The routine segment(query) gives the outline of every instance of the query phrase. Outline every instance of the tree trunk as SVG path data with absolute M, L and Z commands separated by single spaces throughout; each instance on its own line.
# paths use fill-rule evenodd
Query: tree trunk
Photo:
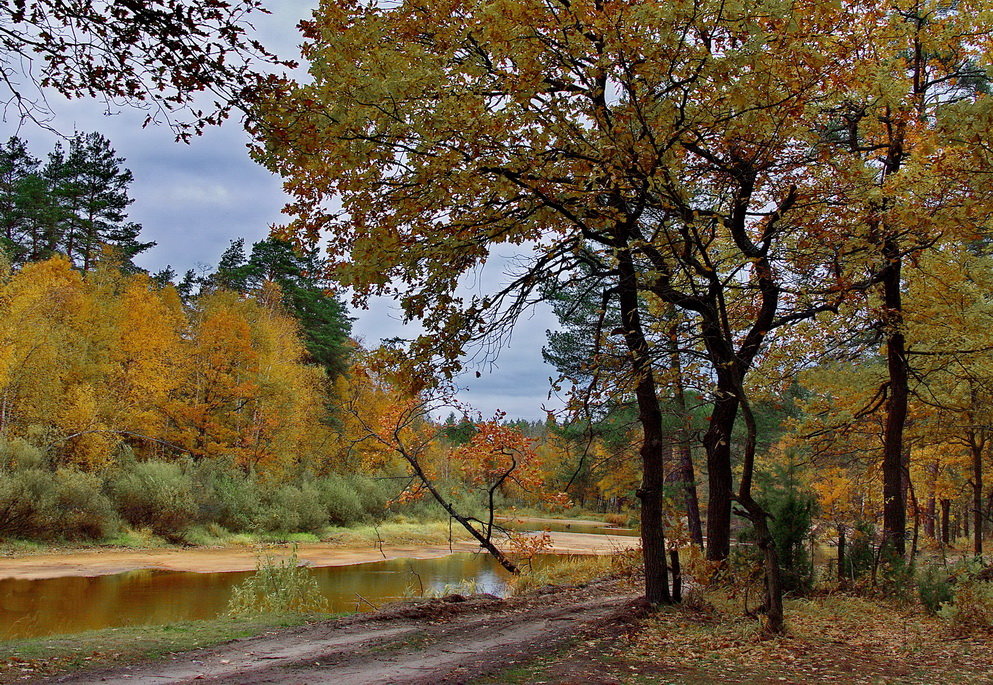
M 885 423 L 882 467 L 884 508 L 883 513 L 883 545 L 900 558 L 905 554 L 906 508 L 903 487 L 903 434 L 907 415 L 909 391 L 906 357 L 906 344 L 903 327 L 901 283 L 901 260 L 898 247 L 893 240 L 886 240 L 882 254 L 888 261 L 881 278 L 883 286 L 884 322 L 887 331 L 886 354 L 889 381 Z
M 944 545 L 948 545 L 950 541 L 950 515 L 951 503 L 949 499 L 940 499 L 941 513 L 940 533 L 941 541 Z
M 936 460 L 927 466 L 927 487 L 928 497 L 926 505 L 925 524 L 925 534 L 932 539 L 937 539 L 939 527 L 937 523 L 937 499 L 936 495 L 937 485 L 937 480 L 940 468 L 940 463 Z
M 785 634 L 782 580 L 778 554 L 767 521 L 768 513 L 749 496 L 739 496 L 738 500 L 744 506 L 750 520 L 753 524 L 759 549 L 763 551 L 764 567 L 765 601 L 764 606 L 765 619 L 764 630 L 771 634 Z
M 618 295 L 625 341 L 630 353 L 637 384 L 635 391 L 643 437 L 641 449 L 642 469 L 642 484 L 637 494 L 641 502 L 641 536 L 645 569 L 645 599 L 652 605 L 670 604 L 672 600 L 669 589 L 663 522 L 664 469 L 664 454 L 666 443 L 662 428 L 662 415 L 649 355 L 649 350 L 640 319 L 638 286 L 637 277 L 630 252 L 625 249 L 618 252 Z
M 983 477 L 983 471 L 982 454 L 985 441 L 973 435 L 970 439 L 970 444 L 972 460 L 972 472 L 973 536 L 973 549 L 975 557 L 980 557 L 983 552 L 983 519 L 982 515 Z
M 844 583 L 846 578 L 844 571 L 845 563 L 846 541 L 846 532 L 845 527 L 842 523 L 837 526 L 838 534 L 837 570 L 837 579 L 840 583 Z
M 683 489 L 688 531 L 692 542 L 702 548 L 704 544 L 694 466 L 692 459 L 690 418 L 686 405 L 682 377 L 682 367 L 678 349 L 679 331 L 677 320 L 670 328 L 669 336 L 673 346 L 670 356 L 670 364 L 675 377 L 674 400 L 681 424 L 675 435 L 675 459 Z
M 681 590 L 682 586 L 681 565 L 678 550 L 674 549 L 670 551 L 670 566 L 672 573 L 672 598 L 673 602 L 678 603 L 682 600 Z
M 679 442 L 676 447 L 678 452 L 677 459 L 678 466 L 681 470 L 688 529 L 691 541 L 700 548 L 704 548 L 704 542 L 699 503 L 695 480 L 695 471 L 692 459 L 692 451 L 689 442 L 690 437 L 688 431 L 680 431 Z
M 754 473 L 754 467 L 757 442 L 757 427 L 753 413 L 742 388 L 739 386 L 742 413 L 747 429 L 747 434 L 743 457 L 742 473 L 737 501 L 745 508 L 747 516 L 753 525 L 759 548 L 763 551 L 764 557 L 765 587 L 766 591 L 765 610 L 766 619 L 765 630 L 772 634 L 785 634 L 782 581 L 778 553 L 768 525 L 769 514 L 752 498 L 751 489 Z
M 733 489 L 731 462 L 731 435 L 739 406 L 739 400 L 734 394 L 719 394 L 714 403 L 710 425 L 703 442 L 707 452 L 708 474 L 708 491 L 709 497 L 707 513 L 707 559 L 715 561 L 726 559 L 730 549 L 730 534 L 731 504 Z

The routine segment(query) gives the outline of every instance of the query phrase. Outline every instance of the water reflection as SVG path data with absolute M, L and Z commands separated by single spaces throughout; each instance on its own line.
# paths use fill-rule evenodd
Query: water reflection
M 224 611 L 233 587 L 252 572 L 199 573 L 141 570 L 116 575 L 93 577 L 66 577 L 38 580 L 0 579 L 0 639 L 41 636 L 128 625 L 149 625 L 216 617 Z M 475 591 L 502 594 L 508 574 L 488 555 L 461 553 L 434 559 L 401 559 L 346 566 L 310 569 L 329 601 L 331 611 L 339 612 L 369 609 L 368 602 L 376 605 L 407 596 L 416 596 L 424 592 L 439 592 L 465 581 L 473 582 Z

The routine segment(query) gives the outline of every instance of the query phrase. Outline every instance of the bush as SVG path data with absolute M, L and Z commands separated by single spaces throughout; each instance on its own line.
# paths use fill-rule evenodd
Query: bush
M 966 631 L 973 629 L 988 629 L 993 628 L 993 584 L 986 582 L 970 579 L 956 585 L 953 602 L 944 604 L 938 611 L 938 615 L 949 622 L 953 630 Z
M 22 438 L 16 438 L 10 439 L 0 436 L 0 468 L 12 470 L 33 469 L 39 469 L 44 465 L 45 459 L 43 451 Z
M 770 516 L 768 526 L 776 547 L 782 571 L 783 591 L 805 593 L 812 588 L 814 576 L 813 564 L 808 549 L 813 516 L 815 512 L 816 499 L 813 493 L 799 487 L 787 466 L 776 468 L 771 485 L 765 488 L 759 501 Z
M 858 522 L 854 527 L 849 538 L 846 550 L 843 573 L 844 577 L 852 581 L 856 581 L 869 575 L 875 563 L 876 551 L 874 543 L 875 529 L 872 523 L 866 522 Z
M 332 473 L 312 482 L 319 493 L 321 505 L 325 510 L 332 525 L 347 525 L 366 522 L 383 514 L 390 497 L 387 491 L 389 486 L 368 476 L 357 474 L 348 475 Z
M 256 564 L 256 572 L 234 588 L 227 610 L 228 614 L 234 616 L 277 614 L 293 612 L 321 612 L 327 610 L 327 600 L 321 592 L 316 580 L 300 563 L 295 548 L 289 558 L 278 560 L 270 556 L 260 556 Z
M 101 539 L 117 531 L 118 522 L 112 503 L 101 491 L 101 481 L 97 476 L 70 469 L 60 469 L 54 475 L 51 487 L 40 502 L 39 522 L 47 534 L 71 540 Z
M 305 483 L 299 487 L 289 484 L 278 485 L 264 494 L 264 500 L 256 519 L 255 526 L 258 530 L 274 532 L 317 532 L 328 524 L 328 517 L 321 504 L 318 490 L 311 483 Z
M 40 503 L 51 482 L 50 474 L 37 469 L 27 469 L 13 472 L 0 470 L 0 537 L 15 538 L 26 538 L 35 536 L 43 530 L 40 514 Z
M 149 527 L 157 534 L 168 538 L 177 536 L 195 520 L 198 509 L 194 498 L 192 480 L 179 464 L 170 462 L 150 461 L 135 464 L 126 472 L 118 472 L 110 483 L 110 492 L 119 513 L 130 525 L 137 527 Z
M 931 565 L 918 574 L 917 581 L 918 596 L 926 611 L 932 615 L 937 615 L 943 605 L 950 603 L 954 599 L 953 587 L 948 574 L 944 569 Z
M 246 532 L 253 528 L 259 515 L 261 504 L 260 489 L 255 477 L 235 468 L 231 460 L 218 459 L 204 462 L 195 466 L 192 471 L 193 478 L 197 485 L 196 492 L 199 520 L 206 524 L 215 524 L 233 532 Z

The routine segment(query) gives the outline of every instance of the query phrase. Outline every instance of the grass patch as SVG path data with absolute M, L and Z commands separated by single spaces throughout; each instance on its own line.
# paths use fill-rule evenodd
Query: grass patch
M 536 561 L 531 568 L 525 568 L 521 574 L 510 579 L 510 592 L 514 595 L 524 594 L 537 588 L 550 585 L 573 586 L 582 585 L 597 579 L 612 576 L 632 576 L 640 565 L 640 549 L 608 555 L 575 555 L 564 558 L 542 559 Z
M 453 541 L 471 539 L 468 532 L 456 524 L 450 528 L 448 521 L 429 521 L 427 522 L 386 522 L 377 526 L 363 525 L 346 528 L 342 527 L 334 527 L 326 529 L 321 536 L 322 541 L 338 546 L 362 546 L 377 545 L 381 540 L 384 545 L 439 545 L 448 543 L 450 530 Z
M 137 626 L 110 628 L 64 636 L 24 639 L 0 642 L 0 683 L 10 683 L 28 677 L 36 677 L 100 666 L 106 666 L 159 657 L 173 652 L 190 650 L 218 644 L 234 639 L 258 635 L 272 630 L 333 618 L 331 614 L 285 614 L 252 617 L 247 619 L 226 617 L 209 620 L 184 622 L 153 626 Z

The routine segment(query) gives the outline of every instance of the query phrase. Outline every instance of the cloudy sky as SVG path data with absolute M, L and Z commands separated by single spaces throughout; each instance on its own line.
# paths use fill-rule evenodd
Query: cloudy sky
M 187 269 L 213 265 L 232 239 L 243 237 L 249 245 L 267 235 L 269 225 L 281 222 L 284 198 L 279 179 L 250 161 L 246 149 L 247 138 L 236 120 L 209 131 L 188 145 L 174 142 L 173 133 L 165 126 L 141 128 L 144 113 L 125 110 L 107 111 L 104 103 L 92 101 L 66 101 L 51 95 L 50 103 L 57 116 L 50 124 L 61 133 L 100 131 L 108 138 L 133 174 L 131 218 L 144 226 L 143 236 L 159 243 L 137 261 L 152 272 L 170 265 L 180 274 Z M 466 375 L 461 399 L 488 415 L 501 408 L 511 417 L 534 419 L 545 417 L 541 407 L 558 408 L 562 402 L 548 398 L 548 378 L 555 372 L 540 359 L 546 331 L 555 321 L 548 311 L 539 311 L 519 323 L 508 346 L 501 350 L 495 362 L 479 368 L 482 376 Z M 258 18 L 255 23 L 261 40 L 281 55 L 296 55 L 299 38 L 294 25 L 308 14 L 317 0 L 269 0 L 272 15 Z M 355 311 L 354 333 L 372 347 L 381 339 L 411 334 L 390 301 L 379 301 L 366 311 Z M 35 155 L 42 156 L 57 142 L 56 134 L 9 115 L 0 124 L 2 136 L 18 135 L 27 141 Z

